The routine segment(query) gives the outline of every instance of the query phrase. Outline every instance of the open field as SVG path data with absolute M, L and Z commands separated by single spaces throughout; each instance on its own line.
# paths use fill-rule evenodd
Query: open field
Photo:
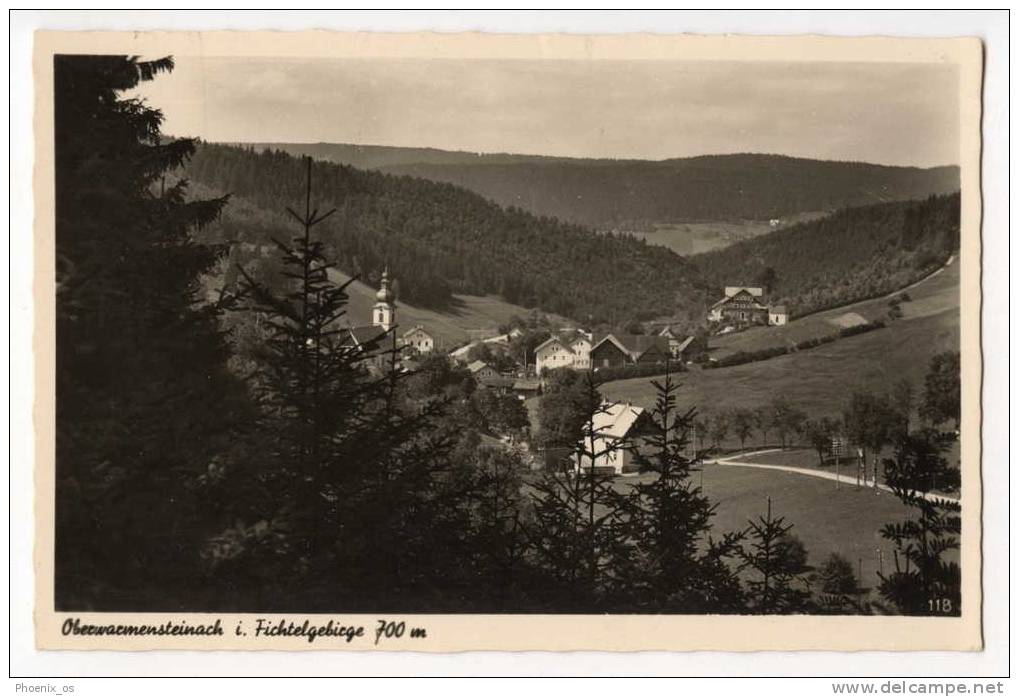
M 789 225 L 822 217 L 824 212 L 807 212 L 783 218 L 777 226 L 772 227 L 769 220 L 752 220 L 662 223 L 654 223 L 651 231 L 626 231 L 637 237 L 645 240 L 649 243 L 666 247 L 681 255 L 694 255 L 726 247 L 736 242 L 770 232 Z
M 718 358 L 740 351 L 751 351 L 776 346 L 792 344 L 808 339 L 832 334 L 844 326 L 859 323 L 858 318 L 868 321 L 886 317 L 889 295 L 834 309 L 817 313 L 791 321 L 787 325 L 775 327 L 753 327 L 742 332 L 710 338 L 711 356 Z M 903 315 L 895 324 L 904 323 L 938 314 L 951 309 L 957 312 L 960 304 L 959 287 L 959 264 L 955 260 L 941 271 L 911 287 L 907 291 L 912 300 L 901 304 Z
M 959 313 L 956 308 L 896 323 L 887 328 L 843 339 L 812 349 L 776 357 L 768 360 L 712 370 L 693 369 L 680 375 L 679 404 L 715 410 L 763 406 L 779 395 L 811 416 L 839 415 L 846 400 L 854 390 L 885 391 L 899 378 L 908 378 L 919 390 L 932 356 L 940 352 L 959 349 Z M 629 401 L 648 408 L 654 402 L 654 390 L 649 377 L 606 383 L 599 388 L 608 399 Z
M 777 471 L 747 469 L 708 464 L 703 470 L 703 491 L 718 506 L 713 523 L 713 535 L 717 537 L 725 532 L 745 529 L 748 519 L 766 514 L 768 496 L 772 501 L 773 515 L 783 517 L 795 526 L 791 532 L 802 540 L 808 552 L 808 565 L 821 566 L 831 552 L 837 552 L 852 561 L 856 573 L 862 560 L 862 586 L 873 589 L 878 581 L 878 549 L 883 550 L 886 573 L 893 563 L 892 545 L 879 534 L 884 523 L 904 520 L 907 510 L 893 495 L 844 486 L 836 491 L 834 482 L 802 475 Z M 623 487 L 640 480 L 635 478 L 620 478 L 616 486 Z M 700 473 L 695 473 L 692 478 L 696 484 L 701 484 Z
M 496 297 L 488 296 L 454 295 L 455 305 L 450 310 L 439 311 L 415 307 L 397 300 L 397 321 L 401 331 L 405 331 L 418 324 L 422 325 L 436 340 L 438 350 L 446 350 L 464 344 L 469 340 L 468 330 L 495 329 L 515 315 L 526 317 L 531 311 L 523 307 L 506 302 Z M 375 302 L 375 289 L 359 281 L 354 281 L 348 288 L 349 302 L 347 311 L 352 325 L 371 324 L 371 309 Z M 335 269 L 329 273 L 334 281 L 340 283 L 347 281 L 350 277 Z
M 746 221 L 724 222 L 720 221 L 699 223 L 656 223 L 651 231 L 635 231 L 630 233 L 650 243 L 666 247 L 681 255 L 688 256 L 726 247 L 738 241 L 773 231 L 768 221 Z

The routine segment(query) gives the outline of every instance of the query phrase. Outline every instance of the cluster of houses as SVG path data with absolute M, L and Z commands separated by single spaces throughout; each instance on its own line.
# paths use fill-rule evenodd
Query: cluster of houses
M 553 336 L 535 348 L 535 371 L 539 375 L 548 370 L 559 368 L 569 368 L 580 370 L 621 367 L 627 365 L 665 362 L 666 358 L 676 361 L 688 360 L 692 352 L 699 349 L 694 336 L 685 336 L 675 331 L 672 326 L 665 326 L 655 335 L 643 335 L 612 333 L 597 337 L 590 333 L 578 332 L 571 337 Z
M 769 305 L 765 303 L 763 289 L 759 287 L 729 286 L 724 289 L 724 297 L 712 305 L 708 314 L 708 322 L 724 325 L 733 329 L 753 325 L 779 326 L 788 323 L 788 313 L 785 305 Z
M 523 396 L 540 392 L 542 375 L 553 369 L 593 370 L 651 363 L 662 363 L 667 359 L 687 362 L 693 354 L 704 350 L 704 342 L 678 332 L 672 325 L 666 325 L 654 334 L 644 335 L 613 333 L 597 336 L 592 333 L 566 328 L 535 347 L 534 375 L 527 370 L 527 376 L 503 374 L 483 361 L 471 361 L 466 367 L 481 387 L 511 390 Z M 645 410 L 627 403 L 605 402 L 594 418 L 594 467 L 620 475 L 634 469 L 632 448 L 619 447 L 624 443 L 631 443 L 647 424 L 648 417 Z M 765 304 L 763 288 L 733 286 L 725 288 L 725 296 L 710 308 L 707 320 L 726 331 L 753 325 L 783 326 L 789 320 L 785 306 Z M 376 342 L 396 325 L 396 300 L 387 268 L 383 273 L 372 311 L 372 324 L 346 327 L 345 343 L 354 347 Z M 436 351 L 437 341 L 422 325 L 415 325 L 395 338 L 397 345 L 406 354 L 423 355 Z M 467 363 L 469 350 L 478 344 L 506 345 L 523 333 L 515 328 L 509 333 L 478 338 L 448 354 L 452 359 Z M 375 368 L 382 368 L 391 355 L 381 351 L 371 359 Z M 577 469 L 592 466 L 589 455 L 580 457 L 574 465 Z M 590 433 L 585 435 L 582 451 L 592 451 Z

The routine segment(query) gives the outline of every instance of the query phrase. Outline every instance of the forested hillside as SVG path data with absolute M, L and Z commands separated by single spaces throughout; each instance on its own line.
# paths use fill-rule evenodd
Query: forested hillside
M 771 220 L 806 212 L 831 211 L 841 208 L 949 193 L 959 188 L 958 167 L 919 168 L 883 166 L 865 163 L 825 161 L 760 154 L 717 155 L 655 161 L 558 158 L 522 155 L 461 153 L 422 148 L 398 148 L 321 143 L 272 145 L 294 154 L 305 154 L 339 163 L 455 184 L 476 192 L 504 206 L 519 206 L 528 211 L 600 229 L 646 230 L 655 224 L 698 221 Z
M 581 227 L 533 215 L 516 208 L 503 208 L 474 193 L 450 185 L 316 161 L 313 174 L 314 196 L 322 212 L 335 206 L 337 212 L 317 228 L 341 269 L 371 282 L 387 262 L 398 280 L 400 297 L 411 304 L 444 308 L 454 293 L 498 294 L 514 304 L 540 308 L 592 324 L 649 318 L 675 313 L 678 307 L 699 307 L 706 297 L 706 287 L 696 287 L 691 265 L 673 252 L 625 236 L 595 235 Z M 232 197 L 221 221 L 203 231 L 207 240 L 261 243 L 295 234 L 295 227 L 284 208 L 304 198 L 302 170 L 298 159 L 281 151 L 264 151 L 203 143 L 183 172 L 200 193 L 230 193 Z
M 960 214 L 960 195 L 956 193 L 918 201 L 900 202 L 844 209 L 822 219 L 797 225 L 733 245 L 725 249 L 689 257 L 719 294 L 723 286 L 745 284 L 770 285 L 772 302 L 787 304 L 792 315 L 799 315 L 891 292 L 922 278 L 946 262 L 959 246 Z

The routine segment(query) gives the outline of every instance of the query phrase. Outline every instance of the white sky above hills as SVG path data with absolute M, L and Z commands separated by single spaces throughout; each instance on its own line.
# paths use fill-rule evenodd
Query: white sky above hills
M 959 163 L 958 71 L 954 66 L 926 64 L 612 61 L 584 61 L 222 58 L 176 56 L 177 70 L 144 86 L 139 92 L 165 113 L 164 133 L 216 141 L 331 142 L 582 157 L 654 159 L 738 152 L 775 153 L 803 157 L 926 167 Z

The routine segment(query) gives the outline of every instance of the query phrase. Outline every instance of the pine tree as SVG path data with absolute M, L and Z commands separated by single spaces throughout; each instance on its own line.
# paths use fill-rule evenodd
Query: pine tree
M 636 451 L 634 460 L 652 479 L 632 486 L 623 502 L 624 532 L 635 549 L 634 563 L 629 566 L 624 585 L 631 589 L 635 603 L 643 610 L 655 612 L 709 613 L 738 611 L 744 605 L 739 580 L 728 562 L 736 554 L 741 533 L 727 533 L 717 541 L 710 536 L 712 518 L 716 508 L 690 480 L 691 472 L 702 463 L 686 457 L 695 418 L 695 410 L 680 411 L 676 404 L 677 385 L 667 367 L 664 379 L 653 382 L 657 395 L 649 435 L 643 437 L 643 446 Z
M 165 140 L 160 133 L 162 114 L 138 99 L 124 99 L 121 93 L 174 68 L 171 58 L 143 62 L 134 57 L 61 55 L 54 58 L 57 288 L 56 357 L 56 602 L 64 609 L 166 609 L 203 602 L 210 592 L 202 575 L 201 540 L 221 522 L 223 493 L 217 486 L 223 472 L 234 464 L 237 447 L 252 412 L 243 384 L 226 370 L 227 348 L 216 319 L 223 308 L 201 296 L 195 279 L 214 265 L 221 250 L 194 243 L 193 232 L 216 218 L 227 199 L 188 200 L 185 179 L 166 187 L 163 179 L 194 153 L 194 140 Z
M 613 473 L 603 469 L 608 460 L 633 446 L 628 440 L 609 437 L 601 423 L 610 408 L 597 389 L 593 373 L 589 372 L 583 375 L 584 401 L 584 422 L 581 439 L 574 445 L 570 463 L 565 471 L 551 471 L 534 483 L 531 495 L 534 517 L 527 533 L 539 582 L 534 593 L 546 607 L 560 611 L 592 611 L 604 607 L 618 608 L 619 597 L 627 595 L 622 585 L 620 569 L 628 564 L 631 548 L 621 531 L 620 506 L 621 496 L 613 486 Z
M 752 611 L 759 614 L 790 614 L 808 612 L 810 595 L 805 586 L 805 581 L 800 575 L 805 569 L 790 565 L 787 555 L 783 553 L 783 541 L 794 526 L 786 523 L 784 517 L 772 517 L 772 498 L 768 497 L 766 514 L 748 522 L 746 534 L 749 540 L 749 546 L 742 549 L 743 568 L 753 574 L 746 583 Z
M 440 609 L 461 595 L 467 583 L 460 573 L 469 525 L 469 494 L 449 463 L 450 439 L 434 425 L 446 406 L 446 399 L 408 400 L 399 368 L 394 327 L 362 343 L 353 342 L 343 322 L 347 304 L 346 284 L 332 283 L 323 241 L 312 237 L 312 229 L 330 215 L 312 208 L 312 163 L 307 161 L 303 214 L 287 209 L 300 226 L 300 234 L 288 243 L 275 241 L 290 286 L 281 293 L 245 272 L 241 291 L 245 311 L 261 315 L 269 334 L 265 355 L 252 379 L 262 411 L 259 429 L 269 437 L 252 470 L 255 480 L 240 541 L 219 564 L 222 573 L 248 574 L 255 567 L 263 574 L 263 595 L 279 610 L 281 601 L 298 610 Z M 223 533 L 233 542 L 239 535 L 234 528 Z
M 894 571 L 882 577 L 879 589 L 883 597 L 894 605 L 900 613 L 914 615 L 959 615 L 961 611 L 961 573 L 958 563 L 944 559 L 947 552 L 958 548 L 961 525 L 959 504 L 940 496 L 924 496 L 935 490 L 952 492 L 958 490 L 960 481 L 959 469 L 949 466 L 943 455 L 946 446 L 944 437 L 930 430 L 901 437 L 894 458 L 885 460 L 886 481 L 898 498 L 914 512 L 906 521 L 886 524 L 882 529 L 882 536 L 895 544 Z
M 473 527 L 469 541 L 473 549 L 474 572 L 476 577 L 468 603 L 463 609 L 473 609 L 484 612 L 534 609 L 526 596 L 526 590 L 532 578 L 527 557 L 528 550 L 525 529 L 529 519 L 529 511 L 522 490 L 525 464 L 515 451 L 482 447 L 471 453 L 471 462 L 463 471 L 465 476 L 472 480 L 463 488 L 472 492 L 474 503 L 471 522 Z

